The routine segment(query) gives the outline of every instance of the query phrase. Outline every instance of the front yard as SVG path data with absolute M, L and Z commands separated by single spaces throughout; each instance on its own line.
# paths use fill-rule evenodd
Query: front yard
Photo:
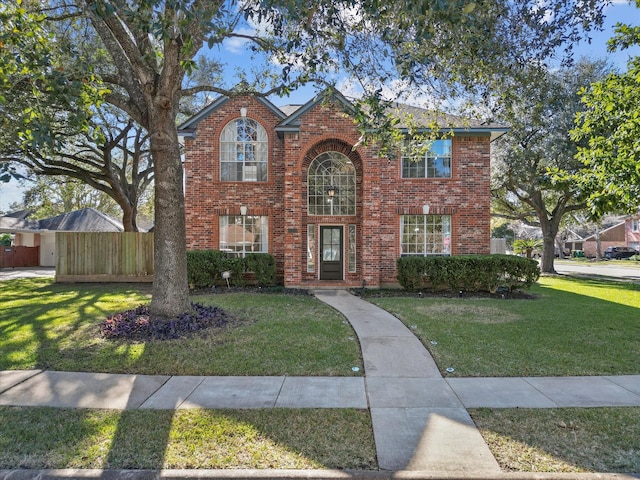
M 352 366 L 362 366 L 358 341 L 350 326 L 331 308 L 306 295 L 224 293 L 200 295 L 193 300 L 222 307 L 234 318 L 229 325 L 176 340 L 139 342 L 106 340 L 100 337 L 97 325 L 108 315 L 146 302 L 150 296 L 144 286 L 57 285 L 48 279 L 24 279 L 0 283 L 0 370 L 38 369 L 153 374 L 208 375 L 353 375 Z M 0 407 L 0 468 L 336 468 L 377 469 L 369 412 L 356 410 L 160 411 L 114 411 Z M 537 298 L 524 300 L 398 297 L 368 298 L 401 318 L 429 348 L 445 375 L 473 376 L 601 375 L 640 374 L 640 289 L 639 285 L 544 276 L 531 291 Z M 508 410 L 472 409 L 471 413 L 504 470 L 535 471 L 640 471 L 640 408 Z

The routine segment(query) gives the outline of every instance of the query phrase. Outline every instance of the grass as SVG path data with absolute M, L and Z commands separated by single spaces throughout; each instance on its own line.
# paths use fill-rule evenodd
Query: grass
M 141 469 L 227 469 L 231 468 L 330 469 L 377 469 L 376 456 L 369 414 L 365 411 L 348 409 L 332 410 L 288 410 L 284 409 L 256 410 L 139 410 L 133 411 L 0 407 L 0 468 L 82 468 Z
M 144 286 L 57 285 L 48 279 L 23 279 L 0 284 L 0 370 L 41 368 L 62 370 L 191 375 L 352 375 L 351 366 L 362 366 L 356 335 L 337 312 L 310 297 L 235 293 L 197 296 L 197 302 L 220 305 L 236 319 L 230 327 L 175 341 L 125 342 L 104 341 L 97 334 L 96 324 L 108 315 L 149 300 Z M 126 411 L 0 407 L 0 468 L 324 468 L 377 469 L 369 412 L 357 410 L 228 410 Z M 544 276 L 532 290 L 537 300 L 450 299 L 398 297 L 375 298 L 370 300 L 397 315 L 424 341 L 443 371 L 451 365 L 459 376 L 592 375 L 640 373 L 637 359 L 640 354 L 640 287 L 634 284 Z M 504 470 L 566 472 L 593 471 L 616 472 L 640 471 L 640 408 L 596 408 L 588 409 L 477 409 L 470 412 Z
M 576 408 L 533 410 L 523 409 L 504 409 L 500 410 L 484 409 L 471 410 L 470 413 L 503 470 L 526 472 L 640 472 L 640 408 Z
M 455 298 L 417 298 L 395 297 L 371 298 L 372 302 L 391 312 L 409 326 L 431 352 L 444 375 L 467 377 L 490 376 L 551 376 L 640 374 L 640 325 L 639 319 L 640 286 L 636 284 L 556 277 L 543 277 L 530 291 L 539 298 L 532 300 L 514 300 Z M 445 372 L 448 367 L 455 368 L 453 373 Z
M 179 340 L 138 342 L 105 340 L 98 333 L 97 324 L 110 314 L 127 309 L 149 300 L 148 287 L 119 285 L 72 285 L 54 284 L 51 279 L 22 279 L 3 282 L 0 292 L 0 370 L 19 369 L 39 369 L 117 373 L 183 375 L 327 375 L 346 376 L 355 375 L 351 367 L 362 367 L 359 345 L 351 327 L 337 312 L 312 297 L 280 294 L 253 294 L 239 293 L 194 296 L 196 302 L 221 306 L 236 319 L 228 328 L 214 329 Z

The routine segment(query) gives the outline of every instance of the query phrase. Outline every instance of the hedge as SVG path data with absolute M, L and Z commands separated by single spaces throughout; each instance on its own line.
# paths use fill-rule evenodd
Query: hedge
M 527 288 L 537 281 L 540 275 L 538 264 L 533 260 L 511 255 L 464 255 L 462 256 L 442 256 L 422 257 L 414 256 L 402 257 L 397 260 L 398 280 L 403 288 L 410 291 L 430 289 L 430 290 L 467 291 L 473 292 L 482 291 L 494 293 L 499 288 L 505 288 L 510 291 L 521 288 Z
M 223 272 L 230 271 L 229 285 L 242 286 L 246 284 L 245 273 L 251 272 L 255 275 L 256 283 L 261 286 L 267 286 L 275 284 L 276 272 L 275 260 L 272 255 L 263 253 L 250 253 L 243 258 L 230 257 L 223 252 L 215 250 L 187 250 L 187 275 L 190 288 L 209 288 L 213 286 L 227 286 L 227 281 L 223 276 Z

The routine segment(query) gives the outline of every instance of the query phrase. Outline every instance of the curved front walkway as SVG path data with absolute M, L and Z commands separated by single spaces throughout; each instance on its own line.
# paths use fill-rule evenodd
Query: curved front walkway
M 345 315 L 358 335 L 363 354 L 365 377 L 226 377 L 125 375 L 31 370 L 0 372 L 0 405 L 128 409 L 240 408 L 370 408 L 372 417 L 379 464 L 382 470 L 406 470 L 485 475 L 499 474 L 500 470 L 465 408 L 489 407 L 496 408 L 537 408 L 615 406 L 640 406 L 640 376 L 492 378 L 442 378 L 428 351 L 404 324 L 387 312 L 344 291 L 316 291 L 316 296 Z

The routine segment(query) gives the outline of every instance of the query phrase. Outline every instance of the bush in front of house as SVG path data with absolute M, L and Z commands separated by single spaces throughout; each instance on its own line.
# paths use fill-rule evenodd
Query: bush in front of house
M 521 288 L 528 288 L 539 279 L 540 272 L 537 262 L 529 259 L 510 255 L 465 255 L 461 256 L 442 256 L 422 257 L 414 256 L 402 257 L 397 260 L 398 273 L 397 278 L 401 286 L 408 291 L 423 290 L 450 291 L 487 292 L 494 293 L 500 288 L 504 288 L 510 291 Z
M 244 286 L 246 282 L 245 273 L 254 273 L 257 285 L 262 286 L 275 285 L 276 273 L 276 266 L 274 256 L 264 253 L 248 253 L 245 258 L 230 257 L 223 252 L 215 250 L 187 250 L 187 275 L 190 288 L 209 288 L 215 286 L 226 286 L 227 282 L 222 273 L 230 271 L 229 284 L 235 286 Z
M 248 253 L 245 258 L 245 267 L 247 272 L 252 272 L 255 276 L 256 281 L 259 286 L 270 286 L 275 284 L 276 278 L 276 264 L 275 259 L 272 255 L 264 253 Z

